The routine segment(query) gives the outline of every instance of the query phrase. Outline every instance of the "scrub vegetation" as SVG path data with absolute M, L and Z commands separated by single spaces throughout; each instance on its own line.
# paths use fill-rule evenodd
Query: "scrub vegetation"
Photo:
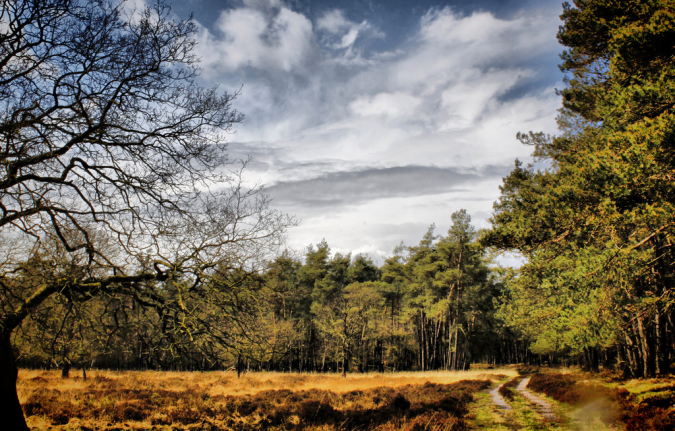
M 458 373 L 403 373 L 392 375 L 357 375 L 344 378 L 338 374 L 250 373 L 238 378 L 235 372 L 91 372 L 86 380 L 79 378 L 62 379 L 57 371 L 22 371 L 19 378 L 19 393 L 29 425 L 37 429 L 232 429 L 249 430 L 266 429 L 331 430 L 346 429 L 409 430 L 424 429 L 455 430 L 466 429 L 465 418 L 475 393 L 485 389 L 504 376 L 486 372 Z
M 609 374 L 601 375 L 567 369 L 562 371 L 538 368 L 534 374 L 519 375 L 515 367 L 492 369 L 483 368 L 475 371 L 446 372 L 442 371 L 375 374 L 303 373 L 253 372 L 238 375 L 234 372 L 90 371 L 85 379 L 78 375 L 64 380 L 58 370 L 20 370 L 18 391 L 29 426 L 35 429 L 78 430 L 146 429 L 323 430 L 365 429 L 390 430 L 398 429 L 413 430 L 513 429 L 532 430 L 642 430 L 647 431 L 670 430 L 675 422 L 674 378 L 618 380 Z M 527 377 L 531 380 L 527 388 L 548 403 L 555 420 L 542 416 L 539 408 L 524 397 L 518 388 L 518 382 Z M 496 406 L 487 391 L 502 383 L 508 383 L 507 409 Z

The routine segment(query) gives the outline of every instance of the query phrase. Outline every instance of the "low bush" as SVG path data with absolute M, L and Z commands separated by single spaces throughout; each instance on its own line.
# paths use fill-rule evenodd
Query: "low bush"
M 392 387 L 370 387 L 338 393 L 323 389 L 292 390 L 288 389 L 265 389 L 271 385 L 267 383 L 259 385 L 260 391 L 240 394 L 230 392 L 224 396 L 217 381 L 205 385 L 198 375 L 189 375 L 183 380 L 172 377 L 161 379 L 161 372 L 147 380 L 140 375 L 110 374 L 114 377 L 98 376 L 93 372 L 92 379 L 59 379 L 56 375 L 24 380 L 22 388 L 22 404 L 29 423 L 40 424 L 41 429 L 66 430 L 156 429 L 160 430 L 183 429 L 290 430 L 343 430 L 348 429 L 373 430 L 461 430 L 465 428 L 464 417 L 475 392 L 490 387 L 490 380 L 466 380 L 448 384 L 432 383 L 403 385 Z M 308 383 L 309 376 L 289 376 L 289 380 Z
M 513 400 L 515 396 L 513 389 L 518 385 L 522 378 L 521 377 L 517 377 L 510 380 L 501 386 L 498 391 L 501 396 L 508 400 Z
M 644 399 L 634 408 L 629 416 L 626 420 L 626 431 L 659 430 L 670 431 L 675 429 L 675 394 L 670 393 L 661 394 Z M 673 388 L 668 388 L 672 391 Z
M 550 373 L 540 373 L 531 376 L 527 387 L 535 391 L 541 392 L 558 401 L 564 402 L 573 405 L 577 405 L 582 401 L 583 395 L 576 386 L 578 381 L 577 377 L 570 374 Z M 592 400 L 584 400 L 587 402 Z

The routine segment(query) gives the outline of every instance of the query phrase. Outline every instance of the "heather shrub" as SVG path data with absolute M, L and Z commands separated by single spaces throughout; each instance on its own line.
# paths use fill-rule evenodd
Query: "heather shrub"
M 517 377 L 510 380 L 501 386 L 498 391 L 501 396 L 508 400 L 513 400 L 515 396 L 514 388 L 518 385 L 522 378 L 521 377 Z
M 672 407 L 675 406 L 675 394 L 671 392 L 659 396 L 655 396 L 644 400 L 635 407 L 629 416 L 625 421 L 626 425 L 626 431 L 668 431 L 675 430 L 675 409 Z M 668 388 L 672 391 L 673 388 Z
M 404 431 L 445 431 L 465 429 L 466 428 L 464 424 L 461 420 L 447 412 L 429 412 L 416 416 L 406 423 L 400 428 Z
M 223 388 L 217 375 L 144 373 L 139 372 L 102 374 L 93 370 L 91 379 L 61 379 L 54 373 L 24 380 L 22 405 L 29 420 L 53 430 L 171 429 L 256 430 L 383 430 L 461 430 L 464 425 L 463 419 L 476 391 L 485 389 L 490 385 L 489 381 L 462 381 L 448 384 L 432 383 L 372 387 L 367 383 L 363 389 L 336 392 L 310 387 L 314 379 L 324 384 L 331 377 L 319 376 L 279 376 L 277 380 L 303 383 L 307 390 L 281 389 L 267 389 L 273 384 L 267 379 L 248 392 L 240 393 Z M 239 391 L 247 384 L 239 379 L 232 382 Z

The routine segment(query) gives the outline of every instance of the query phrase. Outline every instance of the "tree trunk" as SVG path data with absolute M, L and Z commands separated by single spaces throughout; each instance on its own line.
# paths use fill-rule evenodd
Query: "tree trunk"
M 6 335 L 0 335 L 0 418 L 2 418 L 2 425 L 3 429 L 21 431 L 28 430 L 16 390 L 16 384 L 18 371 L 15 362 L 13 351 L 11 345 L 10 337 L 7 333 Z
M 621 378 L 626 379 L 630 378 L 633 375 L 630 364 L 630 359 L 629 346 L 619 345 L 617 349 L 617 370 L 621 370 Z
M 590 368 L 591 372 L 598 373 L 599 371 L 599 365 L 600 365 L 598 349 L 595 347 L 590 347 L 589 350 Z
M 421 339 L 420 346 L 420 360 L 421 370 L 425 372 L 425 349 L 426 343 L 425 345 L 424 318 L 424 313 L 422 309 L 420 309 L 420 341 Z
M 664 373 L 668 371 L 668 348 L 666 328 L 666 322 L 662 312 L 658 308 L 655 317 L 655 333 L 656 337 L 655 348 L 655 357 L 656 373 L 659 374 Z
M 459 352 L 457 348 L 458 344 L 457 342 L 458 338 L 458 327 L 457 329 L 458 324 L 457 323 L 455 324 L 454 339 L 453 364 L 451 369 L 455 370 L 455 371 L 459 369 L 457 368 L 458 364 L 457 360 L 458 360 L 457 356 Z
M 70 364 L 67 360 L 64 360 L 62 367 L 62 369 L 61 378 L 65 379 L 69 378 L 69 373 L 71 365 Z
M 448 327 L 447 331 L 448 335 L 448 345 L 447 349 L 448 351 L 447 355 L 446 370 L 447 370 L 451 369 L 452 363 L 452 344 L 453 338 L 450 315 L 450 311 L 448 311 L 448 318 L 447 327 Z
M 639 333 L 640 341 L 640 346 L 643 359 L 643 377 L 650 378 L 655 376 L 655 367 L 654 360 L 649 343 L 647 332 L 645 330 L 643 322 L 643 316 L 638 315 L 636 319 Z

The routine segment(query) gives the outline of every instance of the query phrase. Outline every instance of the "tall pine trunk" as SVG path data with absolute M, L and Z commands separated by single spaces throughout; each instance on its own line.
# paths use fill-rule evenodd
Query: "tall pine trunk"
M 424 371 L 426 370 L 425 351 L 426 344 L 425 335 L 424 312 L 423 309 L 420 309 L 420 341 L 421 339 L 420 346 L 420 358 L 421 370 Z
M 652 353 L 652 347 L 650 345 L 647 332 L 644 327 L 644 317 L 638 314 L 637 319 L 637 325 L 638 329 L 641 352 L 643 359 L 643 377 L 650 378 L 655 376 L 655 368 L 654 359 Z
M 668 369 L 668 349 L 666 327 L 666 322 L 660 309 L 657 309 L 655 317 L 655 359 L 656 373 L 665 373 Z

